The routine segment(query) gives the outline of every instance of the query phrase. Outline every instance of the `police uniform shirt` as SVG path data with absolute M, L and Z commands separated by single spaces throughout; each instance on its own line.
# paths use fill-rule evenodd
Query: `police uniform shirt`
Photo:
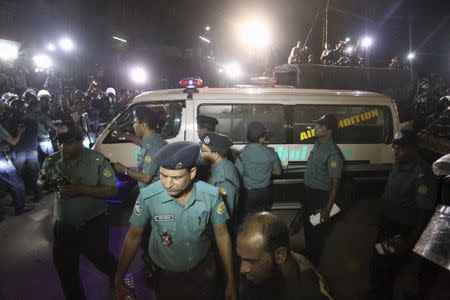
M 46 159 L 41 170 L 42 175 L 48 180 L 56 180 L 64 176 L 72 183 L 94 186 L 105 186 L 116 187 L 116 179 L 114 171 L 107 159 L 101 154 L 95 151 L 89 149 L 83 148 L 76 164 L 72 167 L 62 159 L 61 152 L 57 152 Z M 64 224 L 80 225 L 84 222 L 104 213 L 106 210 L 106 205 L 103 199 L 97 198 L 90 196 L 78 196 L 70 197 L 55 193 L 54 206 L 54 215 L 56 220 Z
M 327 191 L 331 189 L 332 178 L 340 178 L 341 176 L 343 165 L 343 157 L 341 152 L 337 145 L 333 141 L 323 142 L 316 141 L 314 147 L 309 156 L 306 169 L 304 176 L 304 185 L 310 188 Z
M 239 173 L 243 177 L 243 181 L 245 188 L 250 189 L 264 188 L 270 185 L 271 181 L 272 172 L 281 172 L 281 163 L 277 155 L 273 149 L 258 143 L 252 143 L 245 146 L 240 152 L 236 158 L 235 165 Z
M 402 225 L 413 225 L 417 224 L 418 210 L 433 210 L 436 203 L 436 183 L 431 168 L 422 159 L 418 158 L 412 162 L 407 164 L 394 164 L 384 191 L 382 209 L 382 215 L 395 222 Z
M 138 170 L 143 173 L 153 176 L 153 182 L 159 180 L 158 167 L 153 161 L 153 158 L 158 151 L 165 145 L 164 139 L 158 134 L 153 134 L 148 137 L 141 140 L 141 147 L 140 152 L 138 156 Z M 140 189 L 144 187 L 148 186 L 148 184 L 142 182 L 138 182 Z
M 7 130 L 1 125 L 0 126 L 0 152 L 8 152 L 10 149 L 9 144 L 5 141 L 11 138 L 11 136 Z
M 220 163 L 215 166 L 211 168 L 211 174 L 208 180 L 208 183 L 215 186 L 219 188 L 219 191 L 225 202 L 229 213 L 232 213 L 236 204 L 237 204 L 239 191 L 239 175 L 235 167 L 232 162 L 227 159 L 223 159 Z
M 194 181 L 192 195 L 184 207 L 175 199 L 169 195 L 159 181 L 158 181 L 141 190 L 129 222 L 134 226 L 142 228 L 151 220 L 152 230 L 150 235 L 148 252 L 153 261 L 162 269 L 173 272 L 180 272 L 188 270 L 199 264 L 209 251 L 210 241 L 206 233 L 209 224 L 216 225 L 225 224 L 229 217 L 224 203 L 219 193 L 218 188 L 201 181 Z M 162 236 L 167 234 L 171 237 L 171 243 L 168 247 L 162 243 Z

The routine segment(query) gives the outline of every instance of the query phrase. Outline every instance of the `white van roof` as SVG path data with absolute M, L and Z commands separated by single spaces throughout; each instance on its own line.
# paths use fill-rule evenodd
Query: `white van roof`
M 370 102 L 381 103 L 393 103 L 392 99 L 384 95 L 377 93 L 364 91 L 346 90 L 301 89 L 283 88 L 247 88 L 199 88 L 197 93 L 193 93 L 193 99 L 202 100 L 222 100 L 226 99 L 233 100 L 267 100 L 272 101 L 275 99 L 281 100 L 281 96 L 286 99 L 311 98 L 315 98 L 323 100 L 329 100 L 333 99 L 333 102 L 338 102 L 344 104 L 365 102 L 366 104 L 370 97 Z M 161 90 L 145 92 L 135 97 L 131 103 L 133 104 L 150 101 L 165 101 L 187 99 L 187 94 L 181 89 L 169 89 L 167 90 Z

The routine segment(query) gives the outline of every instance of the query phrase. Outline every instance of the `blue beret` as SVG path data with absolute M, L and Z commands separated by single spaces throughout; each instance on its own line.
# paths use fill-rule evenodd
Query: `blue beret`
M 209 124 L 213 126 L 216 126 L 218 124 L 218 120 L 216 118 L 204 115 L 198 115 L 197 118 L 197 123 L 200 124 L 205 124 L 203 123 Z
M 270 131 L 260 123 L 258 122 L 253 122 L 248 126 L 247 131 L 247 137 L 250 138 L 258 139 L 262 137 L 267 133 Z
M 416 133 L 412 131 L 408 130 L 403 130 L 395 134 L 394 138 L 392 143 L 396 145 L 405 146 L 416 146 L 418 143 L 418 139 Z
M 156 165 L 172 170 L 186 169 L 194 166 L 198 158 L 200 149 L 200 145 L 199 144 L 187 141 L 180 141 L 172 143 L 166 145 L 157 152 L 154 159 Z
M 204 145 L 208 146 L 213 147 L 219 151 L 226 153 L 233 144 L 232 140 L 225 135 L 213 132 L 207 132 L 202 136 L 201 141 Z

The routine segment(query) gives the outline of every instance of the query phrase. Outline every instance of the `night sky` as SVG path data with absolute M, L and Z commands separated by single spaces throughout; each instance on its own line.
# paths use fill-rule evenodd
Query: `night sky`
M 73 33 L 80 42 L 79 53 L 93 62 L 105 63 L 105 58 L 115 50 L 116 44 L 110 37 L 114 34 L 119 34 L 128 40 L 127 55 L 130 61 L 140 61 L 153 65 L 152 54 L 148 49 L 161 46 L 172 46 L 182 48 L 206 48 L 197 37 L 204 32 L 204 25 L 212 26 L 208 36 L 212 41 L 211 48 L 203 53 L 212 53 L 218 61 L 241 59 L 245 54 L 245 50 L 237 38 L 237 28 L 239 23 L 250 18 L 257 18 L 267 23 L 272 32 L 272 42 L 270 46 L 274 52 L 274 64 L 285 63 L 291 47 L 299 40 L 304 41 L 311 27 L 313 28 L 308 45 L 317 55 L 321 53 L 323 13 L 315 21 L 315 16 L 320 7 L 324 7 L 325 0 L 260 0 L 256 1 L 180 0 L 146 1 L 126 0 L 81 0 L 80 5 L 81 16 L 79 24 L 74 28 L 67 13 L 58 12 L 58 4 L 62 1 L 50 0 L 34 1 L 34 6 L 17 16 L 17 22 L 24 25 L 29 35 L 43 39 L 66 32 Z M 366 34 L 373 36 L 375 41 L 372 51 L 372 64 L 381 67 L 385 67 L 389 58 L 397 54 L 404 58 L 410 49 L 416 51 L 417 70 L 447 72 L 450 68 L 450 1 L 384 0 L 330 0 L 328 36 L 332 45 L 349 35 L 354 41 Z M 39 18 L 42 3 L 50 4 L 52 9 Z M 23 0 L 17 0 L 16 3 L 29 3 Z M 116 6 L 107 4 L 115 2 Z

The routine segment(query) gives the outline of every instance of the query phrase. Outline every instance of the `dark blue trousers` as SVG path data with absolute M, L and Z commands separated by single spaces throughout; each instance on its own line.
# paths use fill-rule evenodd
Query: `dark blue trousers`
M 16 213 L 20 212 L 24 206 L 24 199 L 25 197 L 23 181 L 21 179 L 17 174 L 16 169 L 8 155 L 0 155 L 0 184 L 6 187 L 11 194 L 12 198 L 15 203 L 15 207 Z M 4 216 L 4 208 L 0 203 L 0 216 Z

